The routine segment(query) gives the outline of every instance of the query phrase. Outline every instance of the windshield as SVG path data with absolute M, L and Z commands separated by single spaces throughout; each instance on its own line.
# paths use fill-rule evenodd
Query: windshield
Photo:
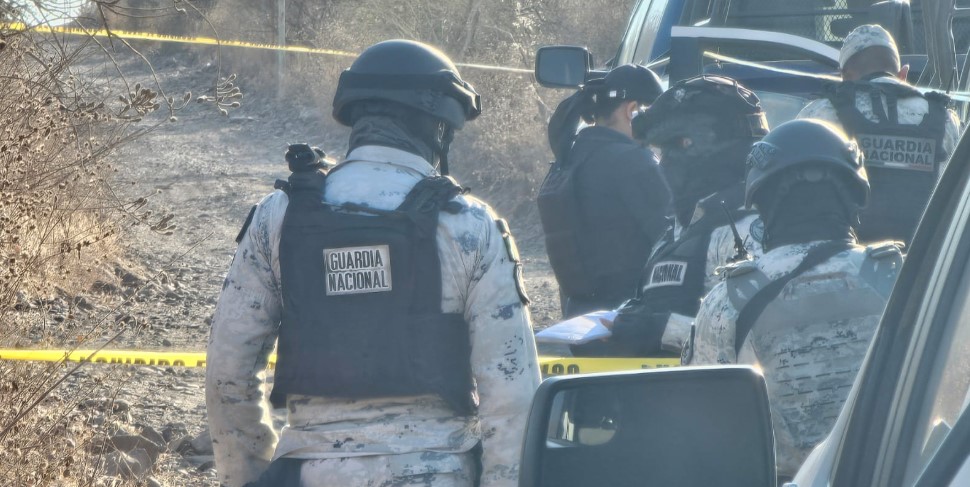
M 775 127 L 787 121 L 795 119 L 799 112 L 811 101 L 802 97 L 784 94 L 755 90 L 755 92 L 759 98 L 766 115 L 770 127 Z
M 726 24 L 731 27 L 735 27 L 782 32 L 834 44 L 839 43 L 852 28 L 867 22 L 869 5 L 873 2 L 866 0 L 732 0 L 729 7 Z
M 727 11 L 726 26 L 786 33 L 820 41 L 838 48 L 847 33 L 859 25 L 875 22 L 871 10 L 872 0 L 731 0 Z M 899 39 L 901 54 L 926 54 L 923 23 L 922 0 L 911 0 L 912 46 Z M 970 45 L 970 21 L 965 18 L 956 18 L 952 27 L 957 53 L 965 53 Z M 970 2 L 957 0 L 957 5 Z

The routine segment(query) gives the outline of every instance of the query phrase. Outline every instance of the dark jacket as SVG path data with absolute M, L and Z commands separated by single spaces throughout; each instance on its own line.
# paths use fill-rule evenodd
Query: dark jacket
M 578 134 L 569 155 L 570 163 L 578 165 L 576 174 L 577 194 L 581 210 L 579 217 L 586 237 L 582 243 L 589 270 L 595 269 L 596 302 L 603 307 L 614 307 L 635 294 L 638 281 L 652 248 L 667 228 L 671 194 L 658 165 L 656 157 L 627 136 L 609 128 L 593 126 L 584 129 Z

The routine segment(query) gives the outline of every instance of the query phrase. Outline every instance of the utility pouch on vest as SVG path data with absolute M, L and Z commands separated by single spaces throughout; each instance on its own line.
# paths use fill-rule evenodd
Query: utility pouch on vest
M 729 216 L 722 208 L 722 203 L 733 208 L 740 206 L 743 196 L 743 186 L 739 184 L 709 197 L 699 203 L 695 213 L 700 216 L 685 229 L 676 240 L 668 237 L 646 264 L 637 296 L 621 307 L 614 322 L 614 339 L 635 341 L 640 342 L 639 356 L 655 354 L 662 350 L 661 339 L 670 313 L 676 313 L 686 316 L 696 316 L 706 290 L 705 285 L 708 251 L 713 230 L 731 223 Z M 749 210 L 731 212 L 731 217 L 737 221 L 755 212 Z
M 695 211 L 695 219 L 684 229 L 676 240 L 672 240 L 658 248 L 645 267 L 645 273 L 642 278 L 639 298 L 653 304 L 654 309 L 689 316 L 696 316 L 701 299 L 706 292 L 705 283 L 708 265 L 707 260 L 712 234 L 715 230 L 756 213 L 752 210 L 733 210 L 725 213 L 723 206 L 738 208 L 743 200 L 743 185 L 738 184 L 702 200 Z
M 856 139 L 863 154 L 871 188 L 870 200 L 860 217 L 861 224 L 857 231 L 860 240 L 867 242 L 891 239 L 910 241 L 939 176 L 940 166 L 949 156 L 943 147 L 949 98 L 939 93 L 924 94 L 906 85 L 860 81 L 840 83 L 830 98 L 845 131 Z M 899 123 L 898 100 L 920 96 L 928 101 L 928 111 L 919 124 L 903 124 Z M 870 120 L 857 107 L 857 95 L 868 96 L 877 122 Z
M 441 313 L 442 279 L 436 236 L 439 212 L 459 210 L 450 202 L 462 189 L 449 178 L 437 177 L 420 180 L 397 210 L 383 211 L 349 203 L 336 207 L 325 204 L 322 180 L 305 185 L 296 172 L 290 179 L 290 201 L 284 221 L 280 245 L 280 260 L 283 302 L 283 317 L 278 339 L 278 360 L 271 400 L 277 405 L 283 404 L 286 394 L 359 398 L 438 394 L 460 413 L 469 414 L 476 407 L 470 361 L 469 327 L 461 314 Z

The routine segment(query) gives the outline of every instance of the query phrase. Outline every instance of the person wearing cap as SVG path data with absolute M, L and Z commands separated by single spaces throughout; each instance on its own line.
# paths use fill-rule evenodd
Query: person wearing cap
M 660 151 L 661 168 L 672 191 L 674 218 L 642 270 L 635 297 L 621 307 L 611 327 L 612 335 L 602 346 L 613 356 L 646 357 L 668 354 L 679 355 L 702 297 L 717 282 L 713 270 L 733 260 L 760 253 L 760 243 L 748 234 L 756 224 L 756 214 L 743 208 L 745 160 L 752 144 L 768 132 L 767 120 L 758 97 L 735 80 L 727 77 L 704 75 L 678 82 L 662 94 L 646 112 L 634 120 L 634 136 Z
M 563 296 L 563 316 L 570 317 L 597 310 L 613 309 L 634 294 L 639 277 L 651 249 L 666 229 L 669 210 L 670 193 L 660 171 L 656 157 L 633 139 L 632 120 L 663 91 L 658 76 L 643 66 L 629 64 L 614 68 L 604 78 L 590 81 L 580 92 L 561 104 L 550 123 L 550 140 L 557 160 L 541 189 L 538 201 L 546 239 L 546 247 Z M 580 116 L 591 125 L 575 133 Z M 569 172 L 569 180 L 559 185 L 555 175 Z M 564 117 L 571 120 L 563 124 L 556 123 Z
M 960 133 L 960 122 L 954 111 L 948 109 L 949 100 L 945 95 L 935 92 L 922 93 L 906 82 L 910 66 L 902 65 L 896 44 L 891 34 L 879 25 L 868 24 L 857 27 L 845 37 L 839 60 L 843 81 L 832 87 L 824 97 L 806 106 L 797 117 L 820 119 L 834 123 L 858 141 L 866 160 L 872 194 L 868 207 L 861 213 L 861 223 L 857 230 L 860 240 L 868 242 L 889 239 L 909 242 L 933 189 L 957 143 Z
M 213 317 L 207 352 L 206 406 L 219 480 L 224 487 L 288 487 L 425 485 L 439 487 L 517 486 L 521 446 L 528 412 L 540 376 L 519 259 L 508 225 L 446 175 L 451 136 L 482 111 L 479 96 L 443 52 L 414 41 L 390 40 L 370 46 L 341 74 L 333 101 L 333 118 L 351 128 L 346 159 L 325 175 L 311 147 L 290 158 L 292 175 L 259 203 L 243 231 Z M 280 433 L 274 429 L 269 404 L 286 408 L 286 425 Z M 271 387 L 263 383 L 274 344 L 277 358 Z
M 813 447 L 825 437 L 840 412 L 878 324 L 902 262 L 901 250 L 891 242 L 864 247 L 857 244 L 852 228 L 870 193 L 861 149 L 838 128 L 821 120 L 803 119 L 781 124 L 753 147 L 749 156 L 745 195 L 746 204 L 757 209 L 764 224 L 764 255 L 721 268 L 719 274 L 725 278 L 705 296 L 696 318 L 693 339 L 686 344 L 681 358 L 684 365 L 750 364 L 761 368 L 767 383 L 776 444 L 778 476 L 790 480 Z

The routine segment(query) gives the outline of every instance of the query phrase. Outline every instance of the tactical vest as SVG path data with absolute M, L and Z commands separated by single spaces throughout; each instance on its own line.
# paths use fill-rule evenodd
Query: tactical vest
M 771 394 L 772 412 L 779 452 L 779 468 L 791 469 L 797 466 L 813 447 L 824 438 L 834 423 L 853 383 L 885 307 L 903 258 L 895 244 L 866 248 L 866 255 L 859 273 L 829 273 L 794 277 L 758 317 L 744 342 L 738 345 L 738 363 L 759 364 L 763 371 Z M 733 307 L 741 313 L 754 295 L 771 281 L 753 261 L 726 271 L 726 291 Z
M 382 211 L 351 203 L 335 206 L 325 203 L 325 175 L 315 172 L 291 174 L 287 190 L 289 198 L 280 240 L 280 267 L 284 311 L 278 339 L 278 359 L 271 399 L 276 406 L 283 405 L 287 394 L 359 398 L 405 396 L 432 393 L 440 395 L 458 412 L 469 414 L 477 406 L 471 372 L 469 327 L 460 313 L 441 313 L 442 280 L 436 235 L 441 210 L 457 213 L 462 208 L 452 200 L 462 189 L 448 177 L 430 177 L 419 181 L 396 210 Z
M 706 292 L 705 285 L 708 252 L 713 231 L 756 213 L 752 210 L 736 210 L 743 202 L 743 185 L 737 185 L 706 198 L 698 204 L 691 222 L 675 240 L 671 230 L 647 263 L 640 289 L 639 299 L 649 302 L 652 309 L 676 313 L 687 316 L 696 316 L 702 298 Z
M 860 215 L 861 224 L 857 231 L 860 240 L 866 242 L 888 240 L 910 241 L 938 179 L 942 164 L 949 156 L 943 147 L 949 98 L 939 93 L 922 93 L 906 85 L 860 81 L 839 83 L 830 99 L 847 134 L 856 139 L 864 155 L 871 191 L 869 203 Z M 898 100 L 912 97 L 921 97 L 927 100 L 929 109 L 919 124 L 900 124 L 898 118 Z M 863 115 L 856 106 L 857 92 L 869 97 L 878 122 L 872 122 Z
M 691 223 L 675 239 L 673 229 L 669 230 L 646 265 L 637 296 L 620 307 L 613 330 L 621 329 L 628 325 L 632 328 L 639 326 L 657 327 L 653 336 L 645 339 L 650 343 L 637 344 L 635 354 L 639 356 L 652 356 L 660 352 L 663 329 L 657 325 L 665 326 L 671 313 L 687 316 L 696 316 L 701 300 L 706 293 L 705 282 L 708 252 L 713 231 L 756 213 L 752 210 L 733 210 L 742 204 L 744 197 L 744 185 L 739 184 L 710 196 L 698 203 Z M 726 213 L 725 207 L 732 209 Z

